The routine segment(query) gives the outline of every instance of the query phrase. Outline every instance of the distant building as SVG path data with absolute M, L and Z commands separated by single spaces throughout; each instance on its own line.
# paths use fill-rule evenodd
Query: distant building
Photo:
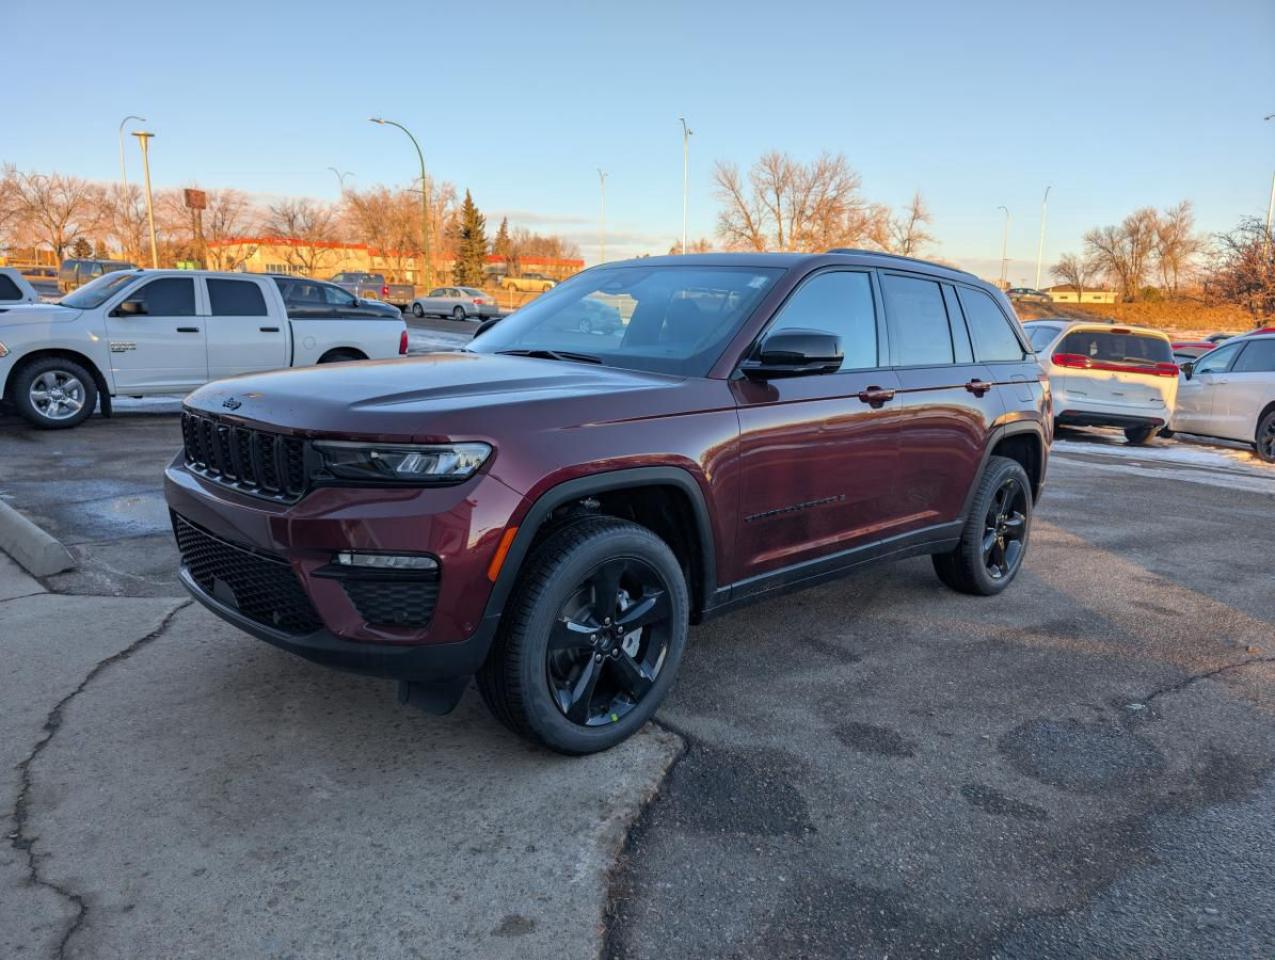
M 391 282 L 418 283 L 419 255 L 413 252 L 379 250 L 368 245 L 327 242 L 308 242 L 296 238 L 257 236 L 253 237 L 234 237 L 207 243 L 209 268 L 271 273 L 306 274 L 323 279 L 342 272 L 382 273 Z M 540 273 L 560 281 L 584 268 L 583 259 L 522 256 L 518 261 L 522 271 Z M 435 257 L 432 263 L 435 282 L 450 282 L 453 260 Z M 504 261 L 494 254 L 487 257 L 489 268 L 503 273 Z
M 1112 304 L 1116 303 L 1117 295 L 1116 291 L 1085 288 L 1078 293 L 1077 288 L 1069 283 L 1050 287 L 1043 291 L 1048 294 L 1052 302 L 1059 303 Z

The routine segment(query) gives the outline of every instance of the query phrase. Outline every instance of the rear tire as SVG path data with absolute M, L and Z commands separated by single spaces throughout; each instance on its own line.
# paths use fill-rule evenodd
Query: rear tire
M 1268 463 L 1275 463 L 1275 409 L 1263 416 L 1259 422 L 1255 438 L 1255 449 L 1259 458 Z
M 412 314 L 417 318 L 423 318 L 425 314 L 422 306 L 418 303 L 413 303 L 411 307 Z
M 934 570 L 940 580 L 953 590 L 972 595 L 991 596 L 1003 591 L 1015 578 L 1026 555 L 1030 534 L 1033 503 L 1029 478 L 1020 463 L 1007 458 L 992 456 L 980 480 L 958 546 L 949 553 L 932 555 Z
M 54 356 L 33 360 L 20 367 L 13 377 L 13 400 L 20 415 L 38 429 L 65 429 L 77 426 L 90 416 L 97 402 L 98 396 L 97 386 L 90 372 L 81 364 L 68 359 Z
M 548 538 L 527 560 L 501 621 L 495 643 L 476 680 L 484 702 L 496 717 L 513 732 L 562 754 L 581 755 L 608 749 L 637 732 L 654 713 L 674 681 L 686 641 L 689 619 L 688 592 L 680 564 L 667 544 L 646 527 L 614 518 L 592 518 L 571 524 Z
M 1157 427 L 1131 427 L 1124 430 L 1125 439 L 1129 445 L 1142 445 L 1148 442 L 1155 434 Z

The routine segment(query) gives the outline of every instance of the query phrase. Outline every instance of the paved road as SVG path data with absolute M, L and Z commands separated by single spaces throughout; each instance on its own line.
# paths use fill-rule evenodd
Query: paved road
M 177 444 L 174 417 L 140 407 L 67 433 L 35 433 L 0 417 L 0 492 L 72 543 L 83 567 L 48 584 L 58 590 L 124 597 L 7 596 L 0 584 L 0 639 L 12 668 L 0 709 L 6 765 L 29 761 L 0 787 L 23 798 L 17 839 L 0 859 L 0 955 L 45 956 L 72 929 L 65 956 L 587 956 L 600 945 L 606 957 L 1275 957 L 1275 626 L 1268 556 L 1275 527 L 1275 477 L 1242 454 L 1177 456 L 1178 443 L 1136 451 L 1078 432 L 1060 443 L 1026 571 L 1010 593 L 990 600 L 959 597 L 939 587 L 925 560 L 908 561 L 753 608 L 695 629 L 679 683 L 659 718 L 684 747 L 655 730 L 622 751 L 581 763 L 545 756 L 508 738 L 470 697 L 452 718 L 434 719 L 397 708 L 384 684 L 314 669 L 238 634 L 181 600 L 156 475 Z M 617 871 L 606 875 L 614 847 L 676 753 L 679 757 L 631 832 Z M 23 884 L 30 849 L 43 883 Z M 79 691 L 86 672 L 115 654 Z

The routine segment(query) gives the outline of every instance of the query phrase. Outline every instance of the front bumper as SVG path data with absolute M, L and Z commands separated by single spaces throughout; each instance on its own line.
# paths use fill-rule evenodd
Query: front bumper
M 225 589 L 203 573 L 204 587 L 184 561 L 181 581 L 202 604 L 247 633 L 314 661 L 356 672 L 408 680 L 467 675 L 482 664 L 496 626 L 486 609 L 493 587 L 486 574 L 500 536 L 523 498 L 495 478 L 481 474 L 458 486 L 438 488 L 317 488 L 291 505 L 230 489 L 188 471 L 180 454 L 165 472 L 165 496 L 176 523 L 185 522 L 223 545 L 265 565 L 280 582 Z M 332 557 L 340 550 L 427 553 L 439 559 L 437 591 L 425 624 L 370 623 L 347 579 L 333 576 Z M 267 593 L 286 586 L 291 593 L 288 606 L 272 616 Z M 253 590 L 251 602 L 237 590 Z M 304 611 L 297 615 L 298 589 Z

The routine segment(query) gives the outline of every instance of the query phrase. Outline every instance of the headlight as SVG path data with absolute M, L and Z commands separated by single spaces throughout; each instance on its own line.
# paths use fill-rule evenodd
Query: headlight
M 466 443 L 439 445 L 370 444 L 334 441 L 315 441 L 314 447 L 322 457 L 326 471 L 336 478 L 352 480 L 426 485 L 458 483 L 472 476 L 490 456 L 491 446 L 481 443 Z

